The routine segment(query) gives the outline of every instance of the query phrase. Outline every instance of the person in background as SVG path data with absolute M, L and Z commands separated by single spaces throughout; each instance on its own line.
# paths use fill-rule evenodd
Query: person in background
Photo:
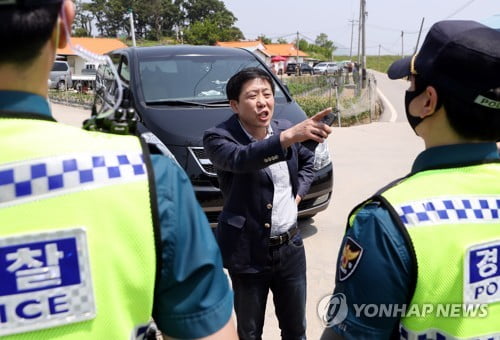
M 415 160 L 410 174 L 393 182 L 353 209 L 339 253 L 335 289 L 327 315 L 327 327 L 321 339 L 476 339 L 496 338 L 500 332 L 500 292 L 487 287 L 496 287 L 500 273 L 500 161 L 496 143 L 500 134 L 500 33 L 474 21 L 442 21 L 432 25 L 418 54 L 394 62 L 387 72 L 391 79 L 408 78 L 411 85 L 405 95 L 406 114 L 410 125 L 425 142 L 425 149 Z M 390 313 L 363 312 L 362 304 L 375 306 L 378 311 L 391 309 Z M 343 314 L 333 305 L 336 301 L 342 306 Z M 475 307 L 476 317 L 466 311 Z M 446 308 L 455 312 L 446 314 Z
M 317 142 L 323 142 L 331 132 L 331 127 L 319 121 L 331 111 L 331 107 L 294 126 L 287 120 L 273 120 L 274 106 L 274 83 L 271 77 L 265 70 L 257 68 L 247 68 L 233 75 L 227 83 L 226 91 L 234 115 L 219 125 L 206 131 L 203 140 L 205 150 L 216 169 L 224 201 L 223 209 L 220 215 L 216 233 L 223 257 L 224 265 L 229 271 L 235 296 L 235 305 L 238 333 L 241 340 L 261 338 L 268 292 L 272 291 L 276 313 L 283 339 L 306 339 L 306 322 L 305 314 L 306 292 L 306 262 L 303 242 L 297 224 L 298 204 L 308 191 L 313 178 L 313 153 L 299 142 L 311 139 Z
M 5 339 L 132 339 L 144 337 L 152 316 L 166 338 L 237 339 L 236 331 L 232 317 L 233 296 L 223 269 L 220 253 L 206 218 L 195 198 L 190 182 L 185 173 L 167 157 L 150 155 L 138 138 L 91 132 L 58 123 L 52 118 L 47 98 L 49 73 L 55 58 L 56 48 L 64 48 L 75 13 L 73 3 L 68 0 L 0 0 L 0 149 L 0 338 Z

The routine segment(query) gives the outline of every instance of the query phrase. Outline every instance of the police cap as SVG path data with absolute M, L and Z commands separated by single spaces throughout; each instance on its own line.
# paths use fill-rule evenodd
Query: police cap
M 41 7 L 49 5 L 60 4 L 64 0 L 0 0 L 0 6 L 6 6 L 27 7 Z

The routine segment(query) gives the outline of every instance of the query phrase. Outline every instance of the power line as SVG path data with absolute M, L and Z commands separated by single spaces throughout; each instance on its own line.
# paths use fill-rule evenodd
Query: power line
M 445 18 L 448 19 L 454 16 L 460 12 L 471 4 L 477 0 L 469 0 L 469 1 L 454 12 Z

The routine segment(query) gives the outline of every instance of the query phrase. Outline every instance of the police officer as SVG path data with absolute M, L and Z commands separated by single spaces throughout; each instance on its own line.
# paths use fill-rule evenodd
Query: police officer
M 5 339 L 129 339 L 143 336 L 151 315 L 164 335 L 177 338 L 237 339 L 232 319 L 232 294 L 221 264 L 221 256 L 205 216 L 195 199 L 189 180 L 183 171 L 168 158 L 161 156 L 149 156 L 138 138 L 90 132 L 58 123 L 52 118 L 47 99 L 47 81 L 57 48 L 63 48 L 67 42 L 66 34 L 74 17 L 74 7 L 70 0 L 0 0 L 0 184 L 0 338 Z
M 420 50 L 416 55 L 399 60 L 392 64 L 388 72 L 390 79 L 408 78 L 411 85 L 405 96 L 406 112 L 410 125 L 425 142 L 426 149 L 416 159 L 409 175 L 390 184 L 352 211 L 338 257 L 335 291 L 324 313 L 327 326 L 322 339 L 487 339 L 500 336 L 500 183 L 500 160 L 495 142 L 500 136 L 500 33 L 473 21 L 441 21 L 432 26 Z

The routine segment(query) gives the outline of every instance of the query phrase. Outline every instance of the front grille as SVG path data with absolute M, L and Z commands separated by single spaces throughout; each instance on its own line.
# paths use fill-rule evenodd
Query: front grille
M 202 169 L 205 174 L 212 176 L 216 176 L 216 173 L 215 168 L 210 160 L 207 156 L 203 147 L 188 147 L 188 151 L 189 150 L 196 161 L 199 167 Z

